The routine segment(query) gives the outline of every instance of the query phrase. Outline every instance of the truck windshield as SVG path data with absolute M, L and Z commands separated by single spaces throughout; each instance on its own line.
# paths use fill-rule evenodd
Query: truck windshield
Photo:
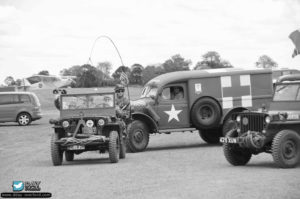
M 62 96 L 62 108 L 63 110 L 70 109 L 83 109 L 102 108 L 107 108 L 114 107 L 114 98 L 113 94 L 104 94 L 106 95 L 100 94 L 95 94 L 97 95 L 93 95 L 81 96 L 83 95 L 77 96 Z
M 277 85 L 275 90 L 274 97 L 273 101 L 293 101 L 297 100 L 298 97 L 299 99 L 299 93 L 298 95 L 299 89 L 299 85 L 292 84 L 289 84 L 285 85 Z
M 153 87 L 148 86 L 144 87 L 144 88 L 142 92 L 141 97 L 141 98 L 153 96 L 156 96 L 157 91 L 157 87 Z

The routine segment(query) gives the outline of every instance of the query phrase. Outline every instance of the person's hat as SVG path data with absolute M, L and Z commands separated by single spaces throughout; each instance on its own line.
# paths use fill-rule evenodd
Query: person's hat
M 114 90 L 116 91 L 114 92 L 119 91 L 124 91 L 125 89 L 125 87 L 121 84 L 117 84 Z

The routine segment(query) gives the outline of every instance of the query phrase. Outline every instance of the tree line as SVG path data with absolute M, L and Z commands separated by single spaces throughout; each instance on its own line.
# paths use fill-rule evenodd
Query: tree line
M 140 64 L 136 63 L 129 67 L 127 66 L 119 66 L 111 75 L 112 67 L 111 62 L 100 62 L 95 66 L 88 64 L 71 66 L 60 71 L 60 74 L 64 76 L 76 76 L 76 81 L 70 86 L 75 87 L 94 87 L 113 86 L 121 80 L 119 80 L 121 72 L 123 72 L 127 74 L 129 80 L 129 84 L 134 85 L 142 85 L 146 83 L 151 79 L 159 75 L 170 72 L 177 71 L 185 71 L 189 70 L 192 63 L 190 59 L 186 59 L 179 54 L 175 54 L 165 61 L 163 63 L 157 64 L 148 65 L 145 67 Z M 228 61 L 222 59 L 218 52 L 210 51 L 202 55 L 202 60 L 196 63 L 192 70 L 212 69 L 217 68 L 230 68 L 235 67 Z M 256 67 L 267 68 L 272 68 L 278 66 L 276 62 L 266 55 L 261 55 L 255 65 Z M 8 85 L 21 85 L 21 80 L 17 79 L 16 81 L 10 76 L 5 79 L 5 83 Z M 47 70 L 43 70 L 38 73 L 40 75 L 50 75 Z

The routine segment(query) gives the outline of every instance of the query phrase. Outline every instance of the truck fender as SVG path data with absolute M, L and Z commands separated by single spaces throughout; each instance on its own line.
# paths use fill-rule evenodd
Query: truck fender
M 135 120 L 140 120 L 144 122 L 149 128 L 151 132 L 149 133 L 153 133 L 157 132 L 158 128 L 157 123 L 149 116 L 143 113 L 139 112 L 136 112 L 132 114 L 132 118 Z

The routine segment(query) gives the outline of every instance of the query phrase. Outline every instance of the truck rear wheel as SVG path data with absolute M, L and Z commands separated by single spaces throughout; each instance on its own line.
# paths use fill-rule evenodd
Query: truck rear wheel
M 199 134 L 203 141 L 204 140 L 206 143 L 211 144 L 217 144 L 219 143 L 219 139 L 221 135 L 220 128 L 216 128 L 214 129 L 205 129 L 199 130 Z
M 140 152 L 146 149 L 147 146 L 149 142 L 149 130 L 145 123 L 139 120 L 134 120 L 133 122 L 128 125 L 128 137 L 126 140 L 127 144 L 126 144 L 129 151 L 134 152 Z
M 289 130 L 282 130 L 273 138 L 272 149 L 272 153 L 273 159 L 276 165 L 282 168 L 290 168 L 295 167 L 298 163 L 299 165 L 300 157 L 300 137 L 296 132 Z
M 120 149 L 120 145 L 119 136 L 117 131 L 111 131 L 109 135 L 109 158 L 112 164 L 113 163 L 117 163 L 119 161 Z
M 58 166 L 62 164 L 63 155 L 63 151 L 61 150 L 59 145 L 55 143 L 58 139 L 59 141 L 59 137 L 58 133 L 54 133 L 53 135 L 52 133 L 51 140 L 51 144 L 50 149 L 51 147 L 51 153 L 52 161 L 54 166 Z
M 210 98 L 205 98 L 198 100 L 193 106 L 193 107 L 191 111 L 191 118 L 194 125 L 199 129 L 209 129 L 214 128 L 218 126 L 221 119 L 221 111 L 220 107 L 216 101 Z
M 246 165 L 249 161 L 251 159 L 252 153 L 247 149 L 242 148 L 237 144 L 228 143 L 224 143 L 223 145 L 223 149 L 226 160 L 231 164 L 235 166 L 239 166 Z M 227 137 L 237 137 L 238 133 L 234 130 L 227 132 L 226 138 Z

